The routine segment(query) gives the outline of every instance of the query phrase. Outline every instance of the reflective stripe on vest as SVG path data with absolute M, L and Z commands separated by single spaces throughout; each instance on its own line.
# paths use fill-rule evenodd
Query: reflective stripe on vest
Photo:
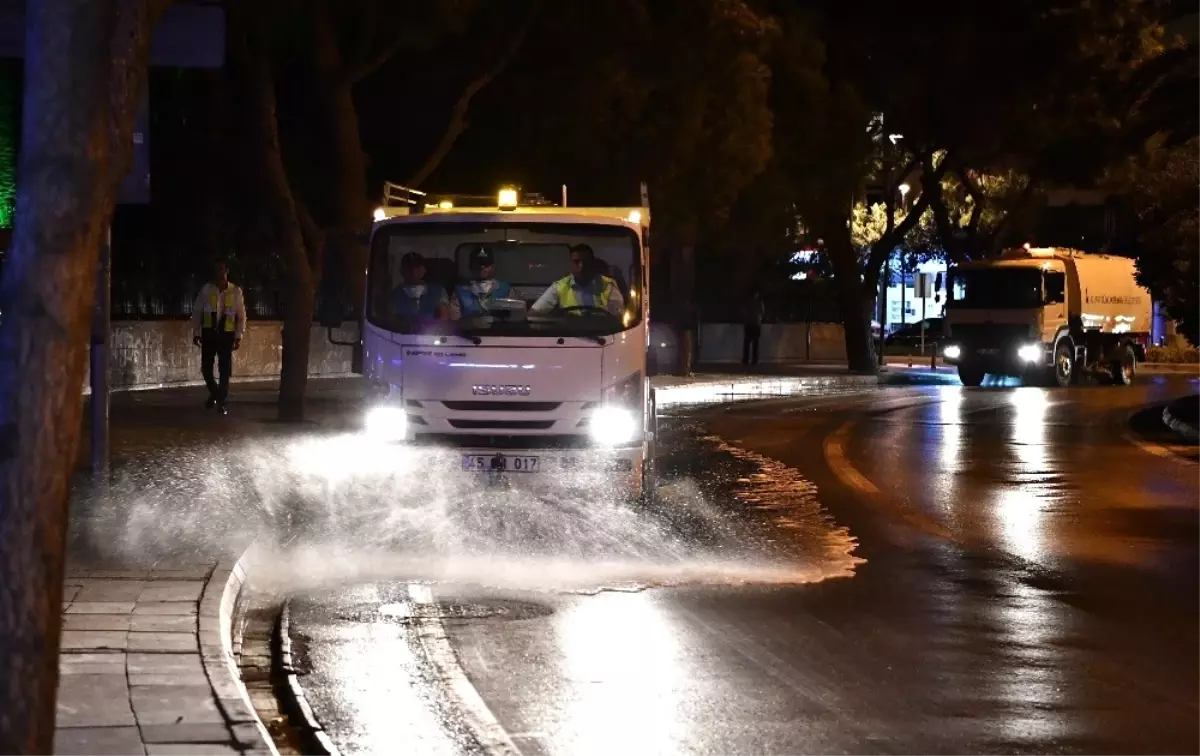
M 223 330 L 228 333 L 233 333 L 235 329 L 235 322 L 236 318 L 234 289 L 231 285 L 224 291 Z M 214 319 L 218 310 L 220 293 L 214 287 L 210 292 L 208 305 L 203 314 L 203 330 L 210 330 L 214 329 Z
M 606 276 L 596 276 L 588 287 L 593 293 L 593 301 L 590 306 L 606 310 L 612 289 L 615 283 L 612 279 Z M 571 285 L 573 279 L 570 275 L 557 282 L 558 306 L 563 309 L 587 306 L 586 302 L 582 302 L 575 288 Z

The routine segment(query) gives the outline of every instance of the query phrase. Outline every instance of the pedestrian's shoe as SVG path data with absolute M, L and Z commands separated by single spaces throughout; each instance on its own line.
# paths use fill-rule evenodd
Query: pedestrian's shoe
M 222 401 L 218 406 L 219 413 L 224 416 L 228 414 L 228 410 L 226 404 Z
M 212 409 L 217 405 L 216 399 L 210 396 L 205 403 L 205 409 Z

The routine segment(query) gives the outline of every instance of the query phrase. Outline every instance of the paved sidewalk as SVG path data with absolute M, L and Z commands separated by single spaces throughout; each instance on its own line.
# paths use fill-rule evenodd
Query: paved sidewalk
M 89 569 L 71 566 L 64 584 L 63 627 L 55 752 L 62 754 L 210 754 L 271 753 L 250 713 L 231 693 L 210 681 L 201 657 L 200 605 L 206 584 L 216 569 L 216 563 L 159 569 Z
M 217 566 L 230 555 L 187 548 L 171 559 L 135 553 L 120 559 L 82 525 L 91 519 L 112 516 L 112 505 L 80 497 L 72 501 L 72 531 L 64 591 L 62 648 L 55 752 L 65 754 L 227 754 L 272 752 L 232 677 L 221 669 L 226 655 L 213 629 L 221 620 L 221 594 L 229 572 Z M 275 423 L 277 383 L 235 384 L 231 393 L 229 417 L 204 410 L 205 389 L 192 387 L 113 394 L 111 408 L 111 446 L 113 469 L 160 464 L 163 457 L 242 439 L 278 437 L 333 428 L 357 418 L 359 380 L 325 379 L 309 381 L 309 421 L 299 426 Z M 79 470 L 86 471 L 89 457 L 88 414 L 85 406 Z M 90 484 L 86 475 L 80 476 L 75 493 L 85 494 Z M 170 527 L 161 527 L 162 538 L 170 538 Z

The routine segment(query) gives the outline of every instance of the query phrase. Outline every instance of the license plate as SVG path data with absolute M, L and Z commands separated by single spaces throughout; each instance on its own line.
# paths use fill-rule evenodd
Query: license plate
M 992 355 L 998 354 L 999 350 L 995 348 L 984 348 L 982 349 L 978 349 L 977 354 Z
M 528 473 L 535 473 L 539 471 L 541 458 L 535 456 L 481 455 L 464 455 L 462 459 L 462 467 L 464 471 L 472 471 L 485 472 L 493 470 L 509 472 Z

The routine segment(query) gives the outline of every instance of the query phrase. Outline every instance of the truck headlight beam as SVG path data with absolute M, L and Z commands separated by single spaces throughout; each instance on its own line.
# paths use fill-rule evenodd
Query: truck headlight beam
M 943 351 L 943 355 L 946 359 L 955 360 L 961 356 L 961 348 L 957 345 L 952 344 L 945 347 Z
M 364 420 L 364 429 L 368 437 L 374 440 L 385 442 L 401 441 L 405 439 L 407 431 L 407 416 L 404 410 L 398 407 L 386 406 L 380 406 L 369 409 Z
M 635 440 L 637 432 L 637 423 L 633 413 L 628 410 L 617 407 L 608 406 L 597 409 L 592 416 L 589 425 L 589 433 L 594 442 L 603 446 L 612 446 L 629 443 Z
M 1023 361 L 1029 363 L 1036 363 L 1041 361 L 1043 356 L 1043 352 L 1041 344 L 1027 344 L 1020 347 L 1018 351 L 1018 357 Z

